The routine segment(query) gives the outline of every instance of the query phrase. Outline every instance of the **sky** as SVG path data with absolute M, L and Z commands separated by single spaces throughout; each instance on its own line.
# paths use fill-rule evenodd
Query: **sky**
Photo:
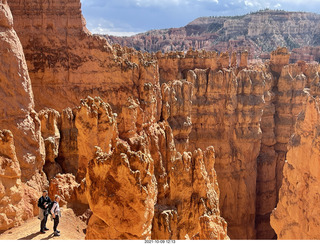
M 88 29 L 93 33 L 106 34 L 120 36 L 128 36 L 154 29 L 161 29 L 183 27 L 198 17 L 215 16 L 230 16 L 241 15 L 267 8 L 272 9 L 279 9 L 289 11 L 300 11 L 320 13 L 320 0 L 81 0 L 83 14 L 86 19 Z

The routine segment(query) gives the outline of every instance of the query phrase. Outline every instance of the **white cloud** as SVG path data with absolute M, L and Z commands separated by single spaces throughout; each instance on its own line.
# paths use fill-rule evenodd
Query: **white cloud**
M 134 1 L 137 6 L 144 7 L 156 6 L 167 5 L 179 5 L 185 1 L 177 0 L 134 0 Z
M 282 5 L 279 3 L 275 5 L 274 4 L 274 8 L 281 8 Z
M 282 2 L 292 4 L 306 4 L 306 3 L 310 4 L 315 3 L 319 3 L 319 0 L 307 0 L 309 1 L 303 0 L 278 0 L 278 2 Z
M 199 2 L 206 2 L 211 3 L 209 2 L 216 3 L 218 4 L 219 2 L 219 0 L 196 0 Z
M 183 5 L 187 5 L 192 4 L 198 2 L 216 3 L 217 5 L 219 2 L 219 0 L 133 0 L 137 6 L 142 7 L 150 7 L 155 6 L 160 7 L 176 5 L 176 6 Z
M 119 30 L 119 31 L 113 29 L 105 28 L 100 26 L 92 29 L 91 28 L 91 32 L 94 34 L 105 34 L 115 36 L 132 36 L 137 34 L 141 32 L 131 32 L 123 31 Z
M 123 26 L 121 27 L 117 26 L 113 23 L 112 22 L 105 19 L 99 18 L 100 19 L 96 19 L 91 22 L 87 24 L 88 29 L 94 34 L 106 34 L 116 36 L 131 36 L 139 33 L 144 32 L 144 30 L 138 31 L 133 30 L 133 28 L 129 25 Z
M 292 4 L 305 4 L 306 2 L 306 0 L 263 0 L 265 1 L 257 0 L 239 0 L 239 3 L 243 3 L 247 6 L 251 7 L 258 6 L 272 5 L 276 7 L 281 6 L 283 5 L 280 3 Z M 308 0 L 307 2 L 310 4 L 315 3 L 319 3 L 319 0 Z
M 239 2 L 244 2 L 245 6 L 249 7 L 250 8 L 256 7 L 261 8 L 265 6 L 267 4 L 268 6 L 268 2 L 266 1 L 265 0 L 262 4 L 261 1 L 257 0 L 242 0 Z
M 251 7 L 255 6 L 254 5 L 254 3 L 250 1 L 244 1 L 245 5 Z

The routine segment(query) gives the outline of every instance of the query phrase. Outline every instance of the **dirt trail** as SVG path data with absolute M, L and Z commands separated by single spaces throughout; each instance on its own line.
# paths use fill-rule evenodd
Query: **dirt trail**
M 40 227 L 40 220 L 36 217 L 29 220 L 20 226 L 11 229 L 4 232 L 0 234 L 0 240 L 85 240 L 85 234 L 86 224 L 82 221 L 75 214 L 72 209 L 63 209 L 62 214 L 58 228 L 61 232 L 61 236 L 57 237 L 53 236 L 53 223 L 49 215 L 47 225 L 49 229 L 45 234 L 39 233 Z

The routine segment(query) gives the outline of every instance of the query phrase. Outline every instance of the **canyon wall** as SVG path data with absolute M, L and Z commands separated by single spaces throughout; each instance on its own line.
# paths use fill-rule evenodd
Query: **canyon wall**
M 33 106 L 35 106 L 32 89 L 24 54 L 20 41 L 13 27 L 13 19 L 8 5 L 6 1 L 0 1 L 0 53 L 1 57 L 0 64 L 0 94 L 1 98 L 0 113 L 1 129 L 6 129 L 11 131 L 15 139 L 15 145 L 17 154 L 17 158 L 20 164 L 23 181 L 27 181 L 34 175 L 35 171 L 41 171 L 44 163 L 44 146 L 40 131 L 40 122 Z
M 191 113 L 183 118 L 190 118 L 192 128 L 187 137 L 190 149 L 197 147 L 205 148 L 210 145 L 214 145 L 216 152 L 216 167 L 221 193 L 220 201 L 222 214 L 228 222 L 228 231 L 230 238 L 259 239 L 271 239 L 276 237 L 274 232 L 270 225 L 270 215 L 278 200 L 278 194 L 282 180 L 282 169 L 286 159 L 287 147 L 291 135 L 294 131 L 294 127 L 297 116 L 303 109 L 306 95 L 304 87 L 317 87 L 318 77 L 317 65 L 300 62 L 296 64 L 289 64 L 290 54 L 286 48 L 280 48 L 271 53 L 271 60 L 262 65 L 248 66 L 246 52 L 236 58 L 225 53 L 220 54 L 209 52 L 189 50 L 186 54 L 179 52 L 172 52 L 164 55 L 157 53 L 159 63 L 160 83 L 167 84 L 171 80 L 184 78 L 193 84 L 192 105 Z M 241 60 L 240 65 L 235 65 L 237 59 Z
M 191 49 L 222 52 L 241 52 L 245 50 L 249 50 L 250 59 L 262 58 L 280 46 L 286 46 L 290 50 L 295 50 L 295 54 L 291 61 L 303 60 L 306 61 L 318 61 L 319 56 L 316 52 L 307 52 L 299 51 L 299 48 L 313 49 L 316 46 L 315 51 L 319 49 L 319 14 L 302 12 L 289 12 L 278 10 L 269 10 L 267 9 L 240 16 L 202 17 L 196 19 L 183 27 L 158 30 L 154 30 L 128 37 L 119 37 L 107 35 L 102 35 L 112 44 L 114 43 L 134 48 L 141 51 L 156 52 L 160 50 L 163 52 L 178 51 L 187 51 Z
M 315 98 L 308 94 L 305 110 L 299 114 L 295 128 L 295 132 L 290 139 L 287 155 L 287 159 L 283 171 L 283 181 L 279 196 L 279 202 L 276 209 L 272 212 L 271 225 L 275 230 L 279 239 L 319 239 L 319 210 L 318 206 L 319 196 L 319 137 L 318 128 L 320 120 L 319 113 L 319 97 Z
M 214 162 L 214 152 L 212 148 L 207 151 L 198 150 L 193 155 L 187 152 L 182 144 L 180 152 L 176 150 L 171 128 L 167 122 L 160 122 L 162 104 L 157 61 L 149 54 L 143 55 L 135 50 L 115 46 L 111 47 L 104 39 L 91 36 L 85 28 L 81 13 L 79 1 L 47 1 L 39 3 L 35 1 L 10 1 L 15 21 L 15 27 L 23 44 L 32 83 L 36 108 L 39 112 L 42 136 L 45 142 L 46 153 L 44 171 L 50 181 L 50 194 L 64 188 L 60 186 L 64 181 L 61 174 L 72 173 L 79 185 L 74 189 L 66 190 L 67 195 L 76 195 L 93 210 L 93 214 L 89 221 L 87 239 L 134 238 L 140 239 L 153 238 L 206 239 L 228 239 L 225 221 L 220 217 L 219 204 L 219 195 L 216 176 L 213 168 Z M 179 180 L 180 172 L 171 170 L 175 164 L 188 164 L 186 171 L 187 182 L 189 189 L 184 200 L 175 195 L 180 191 L 169 184 Z M 102 178 L 95 175 L 97 171 L 91 172 L 95 167 L 94 161 L 99 173 L 101 169 L 110 184 L 108 194 L 101 196 L 103 205 L 110 207 L 111 213 L 107 208 L 101 213 L 101 204 L 94 192 L 97 186 L 105 187 Z M 108 170 L 109 160 L 103 167 L 105 159 L 95 158 L 95 146 L 99 146 L 100 154 L 112 155 L 110 159 L 115 164 L 113 170 Z M 117 218 L 110 218 L 115 213 L 123 214 L 124 206 L 128 211 L 132 209 L 132 224 L 128 224 L 131 215 Z M 162 222 L 168 211 L 176 214 L 176 219 L 167 224 Z M 126 154 L 130 163 L 122 169 L 117 158 L 122 158 Z M 125 198 L 130 186 L 134 190 L 133 199 L 138 198 L 130 204 L 131 198 Z M 89 98 L 82 100 L 80 106 L 74 107 L 82 98 L 97 94 L 102 98 Z M 181 114 L 180 108 L 175 104 L 170 104 L 171 110 Z M 189 205 L 192 200 L 193 207 L 186 212 L 185 206 Z M 145 187 L 149 189 L 147 193 L 139 193 Z M 113 197 L 120 197 L 121 201 L 112 201 Z M 123 178 L 113 172 L 123 172 Z M 64 200 L 69 198 L 61 190 Z M 138 226 L 130 232 L 133 224 Z M 110 106 L 102 101 L 110 101 Z M 105 204 L 111 196 L 110 204 Z M 161 146 L 168 144 L 166 150 Z M 124 185 L 118 190 L 118 184 Z M 72 196 L 69 201 L 75 201 Z M 112 113 L 111 106 L 116 113 Z M 117 195 L 111 193 L 115 190 Z M 174 229 L 174 225 L 180 226 Z
M 148 55 L 146 57 L 132 49 L 123 48 L 119 46 L 113 48 L 102 38 L 92 36 L 85 27 L 85 21 L 81 12 L 81 5 L 79 0 L 65 1 L 60 0 L 44 1 L 10 0 L 9 2 L 14 18 L 14 27 L 17 32 L 23 46 L 30 74 L 37 112 L 46 107 L 52 108 L 60 112 L 68 106 L 77 106 L 80 100 L 88 96 L 99 96 L 104 100 L 108 100 L 117 113 L 121 112 L 121 106 L 127 102 L 127 94 L 137 99 L 144 87 L 145 82 L 156 86 L 158 78 L 157 63 Z M 51 99 L 58 96 L 60 99 Z

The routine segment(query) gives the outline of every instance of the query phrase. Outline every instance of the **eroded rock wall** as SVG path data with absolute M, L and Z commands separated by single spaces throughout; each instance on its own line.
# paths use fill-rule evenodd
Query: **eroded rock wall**
M 103 36 L 111 43 L 117 43 L 124 46 L 133 47 L 139 50 L 151 52 L 156 52 L 160 50 L 163 52 L 177 51 L 184 52 L 191 48 L 198 50 L 214 51 L 221 52 L 240 52 L 244 50 L 248 50 L 251 59 L 264 56 L 280 46 L 286 46 L 296 54 L 291 60 L 318 61 L 319 58 L 318 22 L 320 18 L 319 14 L 302 12 L 289 12 L 281 10 L 273 10 L 267 9 L 241 16 L 219 17 L 201 17 L 191 22 L 183 27 L 149 31 L 128 37 L 120 37 L 105 35 Z
M 70 173 L 76 176 L 78 182 L 85 178 L 88 162 L 95 156 L 95 146 L 101 147 L 105 152 L 109 152 L 115 144 L 115 140 L 118 135 L 116 120 L 116 114 L 113 114 L 110 105 L 105 103 L 99 98 L 94 98 L 88 97 L 82 100 L 80 106 L 73 108 L 67 108 L 63 110 L 62 115 L 58 112 L 52 109 L 41 110 L 40 115 L 42 125 L 42 134 L 46 143 L 46 163 L 44 167 L 44 171 L 49 179 L 53 179 L 58 173 Z
M 190 149 L 198 147 L 205 148 L 210 145 L 214 145 L 216 152 L 216 168 L 221 191 L 220 199 L 222 214 L 227 220 L 230 238 L 247 238 L 270 239 L 275 238 L 275 234 L 270 225 L 270 215 L 278 200 L 278 194 L 282 180 L 282 168 L 286 159 L 287 147 L 298 114 L 303 108 L 305 95 L 304 88 L 311 87 L 316 94 L 318 85 L 317 65 L 303 63 L 289 64 L 290 54 L 286 48 L 280 48 L 271 53 L 271 61 L 261 65 L 247 66 L 247 56 L 245 52 L 241 55 L 239 67 L 232 65 L 233 55 L 229 61 L 229 57 L 222 54 L 219 59 L 215 59 L 217 66 L 207 69 L 203 69 L 203 64 L 193 63 L 194 68 L 188 71 L 181 67 L 184 58 L 188 60 L 191 51 L 186 55 L 182 55 L 178 52 L 158 57 L 173 61 L 167 63 L 159 61 L 160 70 L 172 70 L 171 78 L 181 78 L 193 84 L 192 107 L 190 118 L 192 122 L 192 128 L 189 138 Z M 160 73 L 160 80 L 163 88 L 172 83 L 165 80 L 169 75 Z M 211 53 L 201 52 L 194 52 L 195 57 L 205 60 Z M 164 99 L 163 106 L 163 111 L 169 111 L 167 103 Z M 178 66 L 171 64 L 176 61 Z M 170 68 L 177 67 L 175 71 Z M 163 94 L 164 98 L 169 95 Z M 179 136 L 175 136 L 176 141 Z
M 276 232 L 279 239 L 319 239 L 319 209 L 318 205 L 319 197 L 319 137 L 318 128 L 320 120 L 319 113 L 319 99 L 308 95 L 305 110 L 299 114 L 295 127 L 295 131 L 290 140 L 287 155 L 287 160 L 284 165 L 283 172 L 283 180 L 279 195 L 279 201 L 276 208 L 272 213 L 271 224 Z
M 46 107 L 52 108 L 60 112 L 67 107 L 77 106 L 79 101 L 89 95 L 93 97 L 99 96 L 104 100 L 108 100 L 118 114 L 121 110 L 121 105 L 126 104 L 128 94 L 137 99 L 139 91 L 143 91 L 145 82 L 155 86 L 158 80 L 158 71 L 157 64 L 149 54 L 143 54 L 134 50 L 117 46 L 111 47 L 105 39 L 90 34 L 85 26 L 85 22 L 81 12 L 81 5 L 79 0 L 67 1 L 63 0 L 47 1 L 12 0 L 8 1 L 14 15 L 14 25 L 23 46 L 32 83 L 37 111 Z M 158 86 L 158 94 L 160 94 L 160 87 Z M 51 99 L 57 97 L 60 99 Z M 159 100 L 159 96 L 155 99 Z
M 14 143 L 13 134 L 8 130 L 2 130 L 0 133 L 0 230 L 6 230 L 12 227 L 21 224 L 25 220 L 33 216 L 33 211 L 32 206 L 26 204 L 25 200 L 23 199 L 24 195 L 23 194 L 24 192 L 21 180 L 21 172 L 19 162 L 17 158 Z
M 260 122 L 264 103 L 264 92 L 266 80 L 262 71 L 250 70 L 242 70 L 236 75 L 236 71 L 231 69 L 215 71 L 209 70 L 197 70 L 189 72 L 187 78 L 191 80 L 194 78 L 195 94 L 193 98 L 193 108 L 192 113 L 193 129 L 190 135 L 190 142 L 193 147 L 199 146 L 203 148 L 211 144 L 216 148 L 216 168 L 218 175 L 218 179 L 221 191 L 221 208 L 222 214 L 226 219 L 229 224 L 229 232 L 232 238 L 242 238 L 246 239 L 255 238 L 255 215 L 256 181 L 257 173 L 256 160 L 260 150 L 261 136 Z
M 47 159 L 44 170 L 50 180 L 49 195 L 60 194 L 62 198 L 62 204 L 70 206 L 80 204 L 88 204 L 93 214 L 88 223 L 86 239 L 223 239 L 228 239 L 227 232 L 227 222 L 220 216 L 219 203 L 219 189 L 214 168 L 215 154 L 213 146 L 204 151 L 199 149 L 191 153 L 184 150 L 184 144 L 180 143 L 180 152 L 176 148 L 174 134 L 168 121 L 156 122 L 144 122 L 144 118 L 153 114 L 154 103 L 141 103 L 129 98 L 119 117 L 121 121 L 117 123 L 118 116 L 113 113 L 110 105 L 97 98 L 88 97 L 82 101 L 79 107 L 64 109 L 61 115 L 56 111 L 51 109 L 41 110 L 40 117 L 43 125 L 42 132 L 43 137 L 52 139 L 60 136 L 60 143 L 53 143 L 46 147 L 47 153 Z M 190 106 L 191 102 L 188 98 L 192 95 L 192 83 L 184 81 L 177 81 L 171 85 L 170 116 L 191 114 Z M 163 222 L 168 211 L 174 214 L 175 219 Z M 153 92 L 149 92 L 145 95 L 146 101 L 153 96 Z M 186 107 L 176 105 L 183 101 L 189 103 Z M 56 165 L 62 170 L 62 174 L 55 171 Z M 142 105 L 149 114 L 142 114 Z M 53 152 L 52 148 L 56 148 L 59 154 Z M 174 99 L 178 99 L 179 103 L 174 103 Z M 174 130 L 179 131 L 179 127 Z
M 214 148 L 208 148 L 204 153 L 200 149 L 192 153 L 185 152 L 181 154 L 176 151 L 171 128 L 166 122 L 157 125 L 153 125 L 147 129 L 146 133 L 142 133 L 131 146 L 126 142 L 118 140 L 116 147 L 110 154 L 102 153 L 99 148 L 96 158 L 89 163 L 87 177 L 87 194 L 90 207 L 93 211 L 93 217 L 90 219 L 86 239 L 227 239 L 227 225 L 224 219 L 220 217 L 219 204 L 219 190 L 214 169 Z M 166 143 L 163 149 L 157 150 L 162 143 Z M 100 185 L 101 180 L 106 183 Z M 101 194 L 102 190 L 106 194 Z
M 13 27 L 13 18 L 7 1 L 0 1 L 0 54 L 1 58 L 0 63 L 0 95 L 1 99 L 0 112 L 1 116 L 0 118 L 1 128 L 10 130 L 15 138 L 15 144 L 17 155 L 21 170 L 23 181 L 29 181 L 36 171 L 41 171 L 44 163 L 44 144 L 41 136 L 40 127 L 40 122 L 34 108 L 35 105 L 33 97 L 33 93 L 23 50 L 22 46 L 16 33 Z

